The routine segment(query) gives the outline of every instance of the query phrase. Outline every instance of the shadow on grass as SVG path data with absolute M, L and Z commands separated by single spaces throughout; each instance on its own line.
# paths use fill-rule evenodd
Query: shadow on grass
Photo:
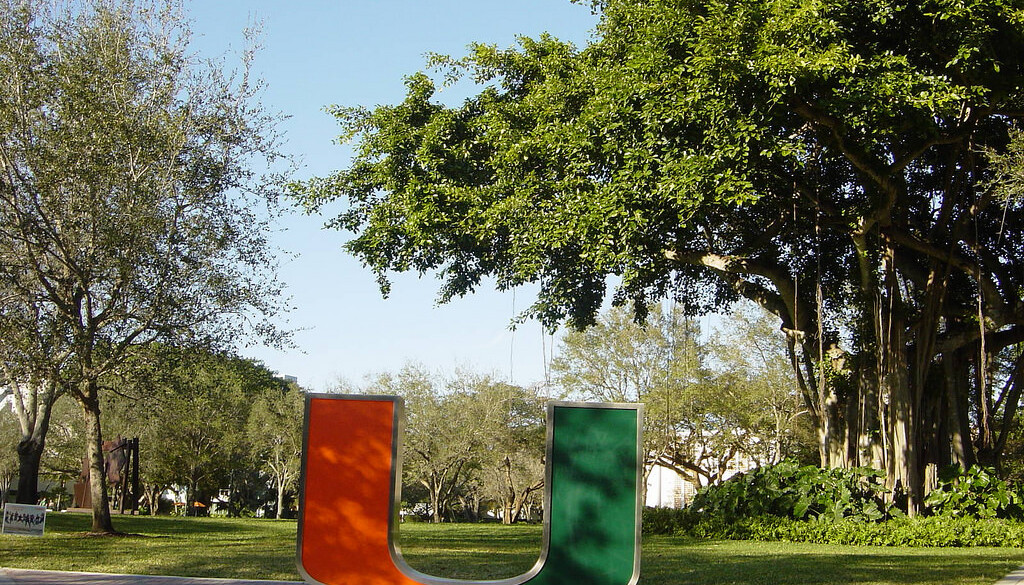
M 1024 563 L 1024 550 L 1001 548 L 890 548 L 731 541 L 698 541 L 680 537 L 657 536 L 644 538 L 640 585 L 991 585 Z M 300 580 L 294 565 L 296 522 L 246 519 L 143 517 L 114 518 L 117 529 L 145 535 L 141 538 L 84 538 L 90 523 L 87 515 L 52 514 L 47 517 L 46 535 L 42 538 L 0 535 L 0 566 L 42 569 L 254 579 Z M 433 576 L 475 579 L 493 579 L 521 574 L 535 563 L 540 549 L 541 526 L 450 525 L 402 525 L 400 545 L 411 565 Z
M 186 518 L 171 516 L 144 516 L 116 515 L 111 519 L 115 528 L 133 536 L 172 537 L 185 535 L 191 537 L 200 537 L 204 535 L 220 535 L 238 533 L 240 525 L 246 525 L 246 529 L 250 530 L 250 519 L 224 518 Z M 46 530 L 51 531 L 87 534 L 91 526 L 91 518 L 88 514 L 76 513 L 48 513 L 46 521 Z M 291 522 L 292 527 L 296 524 Z
M 245 519 L 119 516 L 114 518 L 114 528 L 142 536 L 105 538 L 86 535 L 92 521 L 87 514 L 53 514 L 48 515 L 44 538 L 0 536 L 0 566 L 52 570 L 251 579 L 299 580 L 294 561 L 295 522 Z
M 646 585 L 699 585 L 722 584 L 745 585 L 990 585 L 1024 563 L 1024 551 L 1019 549 L 979 548 L 889 548 L 780 543 L 713 542 L 654 537 L 645 541 L 640 582 Z

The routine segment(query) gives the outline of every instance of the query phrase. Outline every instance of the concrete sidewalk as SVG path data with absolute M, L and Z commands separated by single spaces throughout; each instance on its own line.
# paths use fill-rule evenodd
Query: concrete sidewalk
M 127 575 L 33 570 L 22 569 L 0 568 L 0 585 L 305 585 L 305 582 L 287 581 L 245 580 L 189 577 Z
M 1024 567 L 1021 567 L 1008 575 L 996 583 L 995 585 L 1024 585 Z
M 303 581 L 293 581 L 243 580 L 208 578 L 161 576 L 148 576 L 69 572 L 0 568 L 0 585 L 307 585 Z M 998 581 L 995 585 L 1024 585 L 1024 566 Z

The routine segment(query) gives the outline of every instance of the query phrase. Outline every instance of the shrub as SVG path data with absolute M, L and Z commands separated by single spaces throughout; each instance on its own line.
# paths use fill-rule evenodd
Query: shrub
M 679 511 L 652 511 L 650 534 L 673 532 L 700 538 L 808 542 L 839 544 L 887 546 L 992 546 L 1024 547 L 1024 524 L 1013 520 L 1024 518 L 1023 497 L 991 470 L 975 467 L 965 471 L 956 465 L 939 472 L 939 487 L 925 499 L 927 516 L 909 519 L 894 505 L 884 503 L 885 490 L 881 472 L 866 468 L 826 470 L 785 461 L 777 465 L 760 468 L 699 491 L 689 508 Z
M 1024 511 L 1021 507 L 1021 497 L 1004 481 L 998 478 L 993 470 L 974 465 L 965 472 L 958 464 L 939 470 L 938 487 L 925 498 L 924 504 L 935 514 L 965 517 L 992 518 L 1024 518 Z
M 686 519 L 689 514 L 688 509 L 660 508 L 644 507 L 642 514 L 642 530 L 643 534 L 674 534 L 685 528 L 686 523 Z
M 869 468 L 843 469 L 821 469 L 814 466 L 799 466 L 796 462 L 787 460 L 775 465 L 758 468 L 717 485 L 704 488 L 695 496 L 690 509 L 704 518 L 715 517 L 728 521 L 742 518 L 768 515 L 796 519 L 833 519 L 848 518 L 860 521 L 876 521 L 898 512 L 885 505 L 882 497 L 887 491 L 882 484 L 883 476 L 881 472 Z
M 983 546 L 1024 547 L 1024 523 L 1000 519 L 979 519 L 945 516 L 891 519 L 883 522 L 869 523 L 846 519 L 836 520 L 796 520 L 774 516 L 759 516 L 728 522 L 713 518 L 703 519 L 682 529 L 679 533 L 699 538 L 765 541 L 810 542 L 824 544 L 881 546 L 954 547 Z

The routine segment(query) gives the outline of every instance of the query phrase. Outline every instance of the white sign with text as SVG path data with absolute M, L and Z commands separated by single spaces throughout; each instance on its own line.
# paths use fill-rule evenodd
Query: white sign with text
M 16 534 L 36 536 L 42 536 L 44 532 L 46 512 L 45 506 L 8 503 L 5 506 L 1 533 L 7 534 Z

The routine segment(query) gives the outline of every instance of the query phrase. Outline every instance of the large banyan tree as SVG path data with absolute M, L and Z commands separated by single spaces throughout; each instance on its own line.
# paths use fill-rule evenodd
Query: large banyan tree
M 641 311 L 649 302 L 672 297 L 695 313 L 724 309 L 743 296 L 779 316 L 806 404 L 818 428 L 823 466 L 870 465 L 887 470 L 890 486 L 907 496 L 911 511 L 919 505 L 930 469 L 952 462 L 997 464 L 1020 402 L 1024 329 L 1024 221 L 1021 197 L 1021 141 L 1013 126 L 1024 113 L 1024 3 L 1019 0 L 609 0 L 593 5 L 601 19 L 591 42 L 581 49 L 546 36 L 520 39 L 518 48 L 473 45 L 465 58 L 434 57 L 431 64 L 448 78 L 468 77 L 480 84 L 479 92 L 453 108 L 434 99 L 435 83 L 425 74 L 412 75 L 403 103 L 373 108 L 332 108 L 358 153 L 349 167 L 295 188 L 309 210 L 341 198 L 348 204 L 330 225 L 356 233 L 346 248 L 377 273 L 385 294 L 391 272 L 437 273 L 443 302 L 472 291 L 488 277 L 500 290 L 535 282 L 541 290 L 529 313 L 548 324 L 589 325 L 608 293 Z

